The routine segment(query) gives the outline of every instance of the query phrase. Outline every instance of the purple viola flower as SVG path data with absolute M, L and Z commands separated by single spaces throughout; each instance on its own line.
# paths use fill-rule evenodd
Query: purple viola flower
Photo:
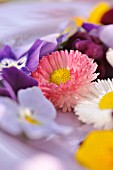
M 38 65 L 39 61 L 42 57 L 48 53 L 50 53 L 56 49 L 58 45 L 62 40 L 62 37 L 58 37 L 58 39 L 57 41 L 56 34 L 54 35 L 50 35 L 45 37 L 41 39 L 37 39 L 31 47 L 28 46 L 28 50 L 26 47 L 23 47 L 19 49 L 15 52 L 12 50 L 10 46 L 6 46 L 2 49 L 0 51 L 0 72 L 2 72 L 2 69 L 5 68 L 13 66 L 21 70 L 27 74 L 28 75 L 32 74 L 30 73 L 34 71 L 35 71 Z M 21 51 L 21 55 L 19 56 L 17 55 L 18 51 Z
M 2 74 L 3 80 L 2 78 L 3 87 L 0 87 L 0 96 L 7 96 L 14 99 L 15 100 L 16 100 L 17 92 L 21 89 L 25 89 L 29 87 L 38 86 L 38 82 L 36 81 L 31 77 L 27 75 L 23 72 L 15 67 L 12 67 L 8 68 L 4 68 L 2 72 Z

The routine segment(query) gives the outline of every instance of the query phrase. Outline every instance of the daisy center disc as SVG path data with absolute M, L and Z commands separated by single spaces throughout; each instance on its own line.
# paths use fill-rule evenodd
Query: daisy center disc
M 65 68 L 60 68 L 62 69 L 55 70 L 52 74 L 50 78 L 50 83 L 55 83 L 56 85 L 60 85 L 60 83 L 61 83 L 65 84 L 68 80 L 72 80 L 71 79 L 70 71 L 69 70 Z
M 101 99 L 99 103 L 99 108 L 102 109 L 113 109 L 113 92 L 108 92 L 110 93 L 105 94 Z

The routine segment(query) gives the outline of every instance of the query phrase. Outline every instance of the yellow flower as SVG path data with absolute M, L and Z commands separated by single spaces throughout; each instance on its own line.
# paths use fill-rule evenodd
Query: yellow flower
M 106 3 L 103 2 L 103 3 L 98 4 L 92 11 L 90 15 L 89 14 L 88 22 L 94 23 L 95 24 L 99 24 L 102 17 L 104 13 L 106 13 L 110 8 L 110 6 Z
M 105 130 L 103 131 L 94 131 L 89 134 L 85 140 L 81 145 L 77 151 L 75 155 L 75 157 L 78 162 L 86 167 L 91 170 L 113 170 L 113 131 Z
M 80 26 L 81 26 L 83 22 L 88 22 L 96 24 L 100 24 L 101 19 L 104 14 L 110 9 L 110 7 L 107 3 L 103 2 L 101 3 L 100 3 L 95 7 L 94 8 L 91 12 L 88 18 L 86 19 L 79 17 L 75 17 L 74 19 L 77 25 Z

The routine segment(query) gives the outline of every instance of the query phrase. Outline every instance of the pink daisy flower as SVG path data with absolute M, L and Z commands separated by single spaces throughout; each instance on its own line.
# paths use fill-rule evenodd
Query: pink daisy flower
M 61 107 L 63 112 L 70 111 L 76 105 L 78 100 L 80 100 L 82 96 L 86 94 L 88 92 L 88 88 L 91 82 L 92 81 L 97 78 L 98 74 L 94 73 L 96 71 L 97 65 L 96 63 L 93 63 L 93 59 L 88 58 L 88 56 L 78 51 L 73 51 L 72 49 L 69 53 L 66 49 L 65 51 L 61 51 L 59 52 L 57 51 L 52 53 L 51 55 L 45 56 L 41 59 L 37 69 L 36 71 L 32 73 L 32 77 L 34 77 L 39 82 L 39 86 L 46 97 L 54 104 L 57 109 Z

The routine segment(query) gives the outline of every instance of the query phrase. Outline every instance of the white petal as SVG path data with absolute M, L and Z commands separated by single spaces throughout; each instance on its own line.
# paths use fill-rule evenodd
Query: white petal
M 109 48 L 106 54 L 106 58 L 109 64 L 113 67 L 113 49 L 111 48 Z
M 33 88 L 23 89 L 25 90 L 20 90 L 18 93 L 18 99 L 20 103 L 23 107 L 26 107 L 33 111 L 34 111 L 37 116 L 40 115 L 46 116 L 45 117 L 45 119 L 55 119 L 56 115 L 56 111 L 52 103 L 45 98 L 41 91 L 38 87 L 31 87 Z
M 78 119 L 85 123 L 89 124 L 93 124 L 94 126 L 95 127 L 101 129 L 99 128 L 109 129 L 113 129 L 113 123 L 112 110 L 108 109 L 110 110 L 103 110 L 99 109 L 98 104 L 97 102 L 97 104 L 93 101 L 84 101 L 83 103 L 79 104 L 75 107 L 75 114 L 78 115 Z
M 98 82 L 94 82 L 93 85 L 90 86 L 90 93 L 81 101 L 76 105 L 74 110 L 76 115 L 78 115 L 79 120 L 80 120 L 85 123 L 89 124 L 93 124 L 95 127 L 100 128 L 109 129 L 113 129 L 113 120 L 112 109 L 102 110 L 99 108 L 98 104 L 100 100 L 106 93 L 111 92 L 113 91 L 113 78 L 112 80 L 108 79 L 109 80 L 98 80 Z
M 110 79 L 106 80 L 99 80 L 98 78 L 97 82 L 94 82 L 90 87 L 90 92 L 87 96 L 86 94 L 86 99 L 90 101 L 91 100 L 96 100 L 94 99 L 99 100 L 100 100 L 101 97 L 107 93 L 113 91 L 113 78 L 111 81 Z
M 13 135 L 17 135 L 21 133 L 21 128 L 18 121 L 18 107 L 15 101 L 11 100 L 10 98 L 4 97 L 0 97 L 0 127 L 7 132 Z

